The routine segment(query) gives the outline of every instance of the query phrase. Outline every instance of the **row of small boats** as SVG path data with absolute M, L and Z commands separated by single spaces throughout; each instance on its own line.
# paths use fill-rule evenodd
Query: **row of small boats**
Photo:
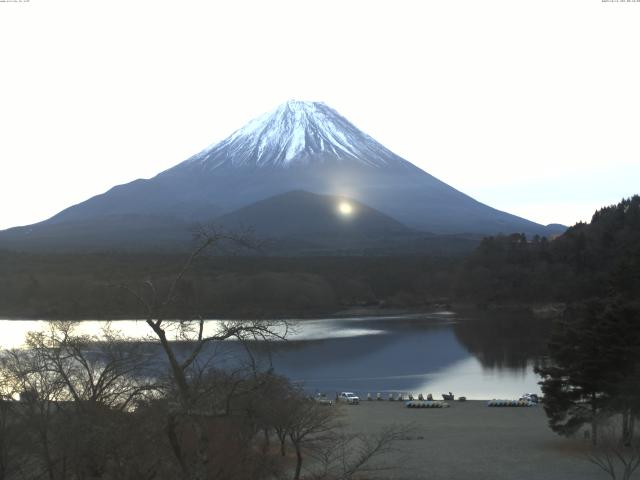
M 492 407 L 532 407 L 537 405 L 536 403 L 524 400 L 507 400 L 495 399 L 487 402 L 487 406 Z
M 419 400 L 415 401 L 406 401 L 405 404 L 407 408 L 448 408 L 449 404 L 443 401 L 422 401 Z

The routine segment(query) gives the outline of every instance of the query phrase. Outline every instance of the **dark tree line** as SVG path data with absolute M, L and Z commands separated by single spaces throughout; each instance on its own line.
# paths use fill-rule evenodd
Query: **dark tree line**
M 550 301 L 577 302 L 590 298 L 619 296 L 628 299 L 640 297 L 640 196 L 634 196 L 615 205 L 598 210 L 593 216 L 590 223 L 579 223 L 571 227 L 563 234 L 553 240 L 537 237 L 527 238 L 523 233 L 485 238 L 476 250 L 465 262 L 454 286 L 456 299 L 472 299 L 479 303 L 501 303 Z
M 233 318 L 288 316 L 310 316 L 331 313 L 350 307 L 386 306 L 392 308 L 424 308 L 449 296 L 458 259 L 400 256 L 388 257 L 267 257 L 253 251 L 251 256 L 203 257 L 185 276 L 180 285 L 180 296 L 172 306 L 174 316 L 190 316 L 195 313 Z M 145 312 L 136 298 L 124 296 L 115 286 L 125 283 L 133 286 L 150 280 L 160 288 L 167 288 L 183 261 L 181 255 L 136 255 L 123 253 L 63 255 L 27 254 L 0 251 L 0 318 L 101 319 L 144 318 Z

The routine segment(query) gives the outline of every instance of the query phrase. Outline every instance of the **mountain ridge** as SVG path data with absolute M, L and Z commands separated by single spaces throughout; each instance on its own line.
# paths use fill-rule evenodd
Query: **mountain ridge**
M 167 229 L 172 222 L 183 225 L 211 220 L 264 200 L 287 192 L 300 190 L 319 195 L 350 198 L 397 221 L 412 230 L 447 235 L 465 234 L 484 235 L 518 232 L 543 235 L 557 233 L 557 226 L 547 227 L 490 207 L 459 191 L 400 157 L 358 129 L 335 110 L 320 102 L 289 101 L 258 117 L 223 140 L 150 179 L 140 179 L 118 186 L 62 211 L 44 222 L 12 230 L 10 236 L 14 240 L 21 235 L 27 242 L 40 235 L 43 244 L 50 225 L 60 225 L 57 231 L 71 231 L 73 224 L 83 223 L 85 229 L 91 229 L 92 221 L 98 231 L 104 218 L 109 220 L 115 234 L 118 226 L 113 223 L 115 218 L 166 218 Z M 120 235 L 124 240 L 132 222 L 128 220 L 122 224 Z M 7 234 L 0 231 L 0 247 Z M 162 223 L 154 220 L 152 224 L 159 227 Z

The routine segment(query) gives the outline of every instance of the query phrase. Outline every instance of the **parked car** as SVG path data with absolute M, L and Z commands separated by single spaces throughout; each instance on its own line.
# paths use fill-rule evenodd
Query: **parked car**
M 345 402 L 349 404 L 359 404 L 360 400 L 360 398 L 353 393 L 351 392 L 341 392 L 338 397 L 338 401 Z
M 318 393 L 314 398 L 313 396 L 314 401 L 321 404 L 331 406 L 334 402 L 330 399 L 324 394 Z
M 537 404 L 540 400 L 537 394 L 533 393 L 524 393 L 520 398 L 520 400 L 527 401 Z

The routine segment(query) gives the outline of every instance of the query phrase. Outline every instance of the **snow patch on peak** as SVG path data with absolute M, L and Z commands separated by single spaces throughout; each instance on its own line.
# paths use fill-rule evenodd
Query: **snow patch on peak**
M 290 99 L 277 107 L 270 113 L 273 113 L 281 109 L 288 109 L 292 112 L 298 112 L 313 113 L 324 108 L 328 108 L 324 102 Z
M 372 167 L 384 167 L 400 164 L 406 167 L 409 163 L 394 154 L 358 129 L 334 110 L 322 102 L 314 102 L 298 100 L 289 100 L 270 111 L 252 120 L 218 144 L 206 149 L 185 162 L 189 164 L 198 163 L 209 169 L 224 167 L 241 167 L 246 166 L 287 168 L 297 164 L 308 162 L 311 157 L 321 159 L 329 158 L 341 162 L 349 162 Z

